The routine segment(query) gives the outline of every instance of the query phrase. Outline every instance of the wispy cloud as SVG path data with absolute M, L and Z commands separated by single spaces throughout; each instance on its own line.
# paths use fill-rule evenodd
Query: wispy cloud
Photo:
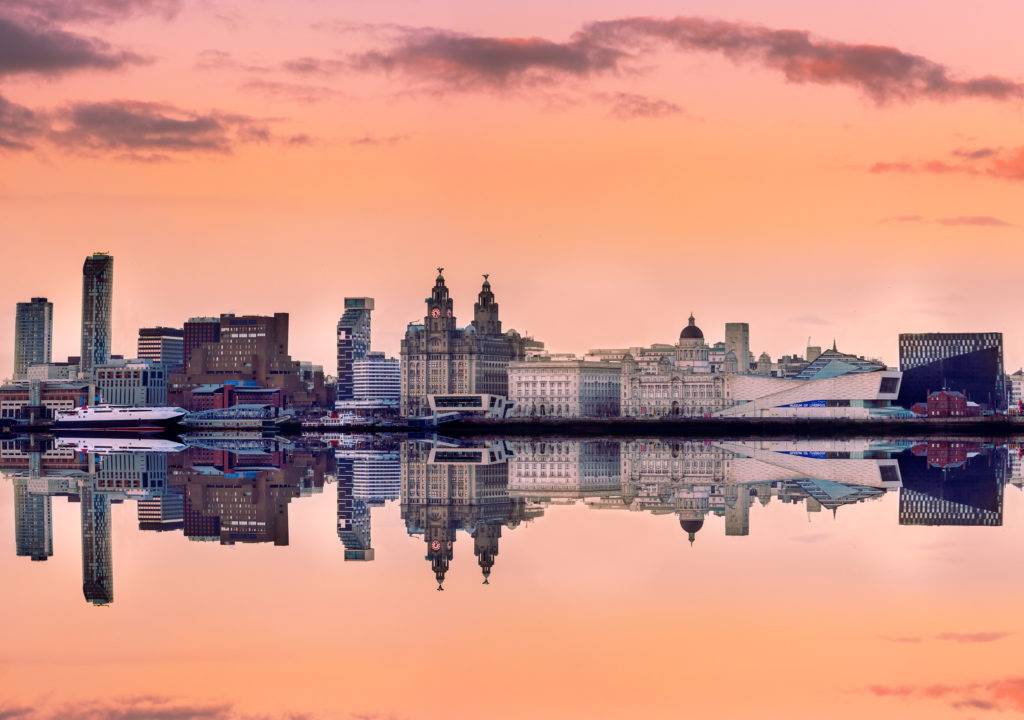
M 408 140 L 408 135 L 396 135 L 384 137 L 378 137 L 368 134 L 359 138 L 351 140 L 349 144 L 355 146 L 384 146 L 391 147 Z
M 955 684 L 917 685 L 872 685 L 867 688 L 868 692 L 878 697 L 911 700 L 940 701 L 957 710 L 975 710 L 1009 712 L 1024 712 L 1024 677 L 1007 677 L 990 681 Z
M 241 711 L 230 703 L 202 703 L 161 696 L 135 696 L 129 697 L 78 702 L 72 704 L 42 703 L 33 707 L 11 706 L 5 708 L 0 705 L 0 720 L 255 720 L 315 720 L 313 715 L 301 713 L 252 714 Z
M 957 216 L 941 218 L 930 220 L 918 215 L 904 215 L 884 218 L 878 222 L 884 223 L 931 224 L 949 227 L 960 227 L 964 226 L 984 228 L 1005 228 L 1014 227 L 1013 223 L 991 216 Z
M 955 149 L 949 155 L 955 159 L 908 160 L 876 162 L 868 168 L 868 172 L 875 174 L 902 173 L 911 174 L 957 174 L 978 176 L 1010 181 L 1024 181 L 1024 146 L 1005 149 L 985 147 L 971 150 Z
M 17 5 L 21 12 L 34 14 L 53 22 L 84 22 L 97 21 L 107 23 L 121 21 L 144 15 L 154 15 L 167 20 L 173 19 L 180 11 L 184 0 L 18 0 Z
M 991 643 L 1011 636 L 1015 633 L 1009 632 L 991 632 L 957 633 L 949 632 L 936 635 L 937 639 L 961 643 Z
M 685 110 L 682 106 L 670 101 L 634 93 L 622 92 L 598 94 L 598 99 L 608 103 L 610 107 L 610 115 L 621 119 L 644 118 L 659 118 L 684 114 Z

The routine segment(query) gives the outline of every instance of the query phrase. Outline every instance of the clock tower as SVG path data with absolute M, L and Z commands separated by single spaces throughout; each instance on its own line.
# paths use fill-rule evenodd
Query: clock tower
M 476 303 L 474 307 L 474 316 L 473 325 L 479 334 L 486 335 L 501 335 L 501 323 L 499 319 L 499 306 L 494 300 L 494 296 L 489 281 L 489 275 L 483 274 L 484 281 Z
M 429 333 L 448 333 L 455 329 L 455 318 L 453 314 L 453 302 L 449 295 L 443 274 L 443 268 L 439 267 L 437 276 L 431 297 L 426 299 L 427 307 L 427 313 L 424 324 Z

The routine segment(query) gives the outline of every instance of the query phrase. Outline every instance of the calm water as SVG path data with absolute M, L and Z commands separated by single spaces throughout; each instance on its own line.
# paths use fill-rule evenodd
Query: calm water
M 54 446 L 4 440 L 0 460 L 0 559 L 4 629 L 0 653 L 0 717 L 226 718 L 725 717 L 992 717 L 1024 711 L 1024 533 L 1021 452 L 1015 444 L 928 441 L 698 442 L 660 440 L 463 442 L 382 437 L 359 443 L 305 438 L 292 443 L 195 441 L 122 447 L 92 440 Z

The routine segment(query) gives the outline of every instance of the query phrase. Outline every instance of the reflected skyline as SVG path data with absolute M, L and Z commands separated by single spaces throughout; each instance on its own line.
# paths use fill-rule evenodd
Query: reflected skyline
M 111 516 L 114 506 L 135 501 L 139 532 L 181 533 L 187 540 L 231 546 L 237 543 L 287 546 L 290 542 L 289 507 L 324 491 L 325 484 L 336 484 L 337 534 L 345 561 L 374 561 L 373 511 L 397 500 L 406 535 L 419 540 L 438 590 L 443 590 L 461 533 L 471 538 L 483 584 L 490 584 L 504 532 L 543 518 L 552 507 L 580 504 L 592 511 L 622 510 L 656 516 L 675 514 L 684 540 L 697 548 L 709 517 L 721 519 L 725 537 L 757 536 L 750 511 L 757 506 L 802 505 L 807 513 L 837 512 L 897 492 L 899 526 L 1002 526 L 1004 486 L 1024 487 L 1020 446 L 1014 444 L 937 440 L 697 441 L 656 439 L 594 440 L 542 439 L 460 441 L 436 436 L 416 439 L 380 436 L 338 441 L 304 438 L 297 441 L 204 441 L 175 452 L 146 452 L 137 442 L 132 452 L 90 452 L 87 448 L 29 440 L 4 440 L 0 446 L 0 470 L 12 481 L 16 554 L 42 562 L 54 555 L 52 497 L 80 503 L 83 595 L 93 605 L 114 602 L 114 565 Z

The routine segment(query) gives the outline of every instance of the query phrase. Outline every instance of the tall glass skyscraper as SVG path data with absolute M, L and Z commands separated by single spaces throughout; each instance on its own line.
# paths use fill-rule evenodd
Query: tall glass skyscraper
M 105 253 L 96 253 L 86 259 L 83 268 L 82 320 L 81 333 L 81 373 L 91 373 L 95 365 L 109 362 L 111 351 L 111 326 L 113 267 L 113 257 Z
M 374 308 L 374 298 L 344 298 L 345 311 L 340 319 L 337 328 L 337 400 L 351 400 L 354 396 L 353 361 L 366 359 L 370 348 L 371 338 L 371 313 Z
M 29 365 L 47 363 L 51 362 L 52 346 L 52 317 L 53 305 L 44 297 L 35 297 L 29 302 L 17 303 L 16 310 L 14 364 L 14 380 L 25 380 Z

